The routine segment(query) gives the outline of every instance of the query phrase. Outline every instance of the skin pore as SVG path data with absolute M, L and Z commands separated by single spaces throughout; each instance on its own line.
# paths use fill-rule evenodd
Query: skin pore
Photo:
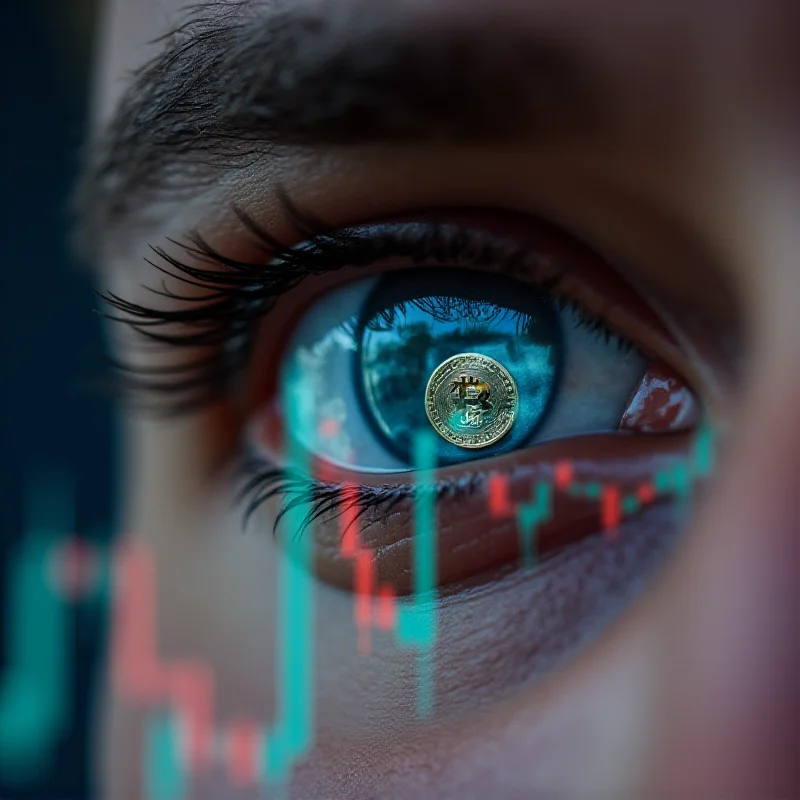
M 676 346 L 658 353 L 688 380 L 726 437 L 719 467 L 689 527 L 676 542 L 670 509 L 659 504 L 623 524 L 616 544 L 585 538 L 532 573 L 504 569 L 439 601 L 434 718 L 423 723 L 414 713 L 415 661 L 388 633 L 375 632 L 370 657 L 360 656 L 346 577 L 315 581 L 315 734 L 313 748 L 293 774 L 291 798 L 792 797 L 800 794 L 792 732 L 800 712 L 797 584 L 800 452 L 799 268 L 800 152 L 798 12 L 792 0 L 633 2 L 629 0 L 471 0 L 371 0 L 365 22 L 352 0 L 201 3 L 194 15 L 236 26 L 220 48 L 203 84 L 200 59 L 134 81 L 130 74 L 172 44 L 158 38 L 188 19 L 179 0 L 111 0 L 105 11 L 96 74 L 96 129 L 99 135 L 120 110 L 152 108 L 163 75 L 184 76 L 190 101 L 181 106 L 181 83 L 165 88 L 160 117 L 130 114 L 97 147 L 107 167 L 92 165 L 82 191 L 81 232 L 107 290 L 132 303 L 151 304 L 161 280 L 150 245 L 181 255 L 174 243 L 195 229 L 230 259 L 253 260 L 259 255 L 233 204 L 286 244 L 302 240 L 284 214 L 279 190 L 335 228 L 439 209 L 488 209 L 546 219 L 601 254 L 664 321 Z M 229 469 L 263 398 L 264 373 L 275 367 L 274 338 L 265 334 L 255 345 L 244 401 L 223 398 L 194 412 L 160 419 L 125 404 L 124 533 L 151 546 L 157 568 L 159 653 L 165 658 L 192 657 L 214 665 L 216 720 L 271 720 L 276 716 L 277 567 L 280 538 L 270 535 L 277 507 L 267 504 L 244 534 Z M 98 731 L 98 771 L 104 797 L 141 798 L 145 709 L 108 690 Z M 286 33 L 270 14 L 296 35 L 343 37 L 320 46 L 340 87 L 377 86 L 366 106 L 354 88 L 333 96 L 323 82 L 328 63 L 303 55 L 303 40 L 268 47 Z M 111 326 L 119 356 L 151 370 L 189 357 L 164 347 L 142 352 L 128 328 Z M 191 797 L 252 797 L 229 783 L 222 764 L 199 773 Z M 277 74 L 321 112 L 292 115 L 270 91 Z M 252 68 L 253 96 L 224 73 L 264 44 L 263 64 Z M 208 89 L 208 115 L 185 138 L 180 115 L 192 112 L 196 84 Z M 504 457 L 508 474 L 548 468 L 533 447 Z M 457 539 L 469 527 L 469 507 L 453 507 L 442 534 Z M 256 127 L 227 161 L 216 144 L 242 132 L 235 125 Z M 432 118 L 450 82 L 459 88 L 462 104 Z M 374 60 L 340 55 L 363 42 L 386 46 Z M 585 442 L 587 470 L 602 470 L 607 456 Z M 270 71 L 268 60 L 295 54 L 298 68 Z M 650 458 L 667 457 L 671 444 L 635 445 Z M 254 97 L 266 103 L 258 120 L 246 113 Z M 543 446 L 569 456 L 574 445 L 562 441 Z M 305 24 L 290 24 L 291 9 L 303 9 Z M 464 110 L 471 93 L 481 126 Z

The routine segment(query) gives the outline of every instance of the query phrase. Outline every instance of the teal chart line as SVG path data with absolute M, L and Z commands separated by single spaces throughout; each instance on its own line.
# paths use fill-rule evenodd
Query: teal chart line
M 6 781 L 20 783 L 30 779 L 47 759 L 56 738 L 65 728 L 68 717 L 71 679 L 69 606 L 51 590 L 48 581 L 48 562 L 56 543 L 71 526 L 73 519 L 73 496 L 66 479 L 42 479 L 35 484 L 28 503 L 28 521 L 25 534 L 16 553 L 12 553 L 8 590 L 7 666 L 0 678 L 0 773 Z
M 180 751 L 180 732 L 175 714 L 161 710 L 150 715 L 147 724 L 144 748 L 144 772 L 143 781 L 145 789 L 144 800 L 179 800 L 185 797 L 188 789 L 188 775 L 182 764 L 182 755 Z
M 550 483 L 541 482 L 536 485 L 532 502 L 519 505 L 517 512 L 517 520 L 522 541 L 523 565 L 526 569 L 530 569 L 534 566 L 536 546 L 535 540 L 538 526 L 548 520 L 552 513 L 552 501 L 553 489 Z
M 294 767 L 312 746 L 314 725 L 314 674 L 315 584 L 311 563 L 313 534 L 308 524 L 309 498 L 302 497 L 288 507 L 284 518 L 286 531 L 304 531 L 303 536 L 284 536 L 284 546 L 277 548 L 278 566 L 278 638 L 276 680 L 277 713 L 273 723 L 260 734 L 260 781 L 268 792 L 288 796 L 288 784 Z M 144 781 L 147 788 L 147 800 L 181 800 L 186 794 L 189 775 L 182 758 L 179 743 L 179 720 L 172 714 L 159 711 L 150 715 L 146 730 Z M 292 433 L 303 429 L 313 417 L 309 405 L 311 394 L 302 390 L 302 384 L 296 375 L 288 375 L 283 382 L 282 403 L 286 432 L 285 466 L 304 485 L 310 485 L 309 455 L 307 450 Z
M 306 524 L 309 503 L 302 499 L 289 507 L 285 516 L 286 531 L 305 530 L 303 535 L 291 537 L 279 551 L 278 636 L 279 640 L 276 694 L 278 701 L 276 720 L 262 734 L 261 781 L 267 790 L 274 792 L 279 786 L 284 797 L 288 796 L 288 784 L 294 767 L 312 747 L 314 728 L 314 580 L 311 562 L 313 535 Z M 415 438 L 414 450 L 417 484 L 415 493 L 413 555 L 415 569 L 412 598 L 398 608 L 398 641 L 418 651 L 417 710 L 421 717 L 430 716 L 433 706 L 433 649 L 436 639 L 436 525 L 434 476 L 436 440 L 432 433 L 423 430 Z M 148 800 L 180 800 L 185 796 L 187 781 L 180 759 L 177 721 L 157 712 L 147 721 L 145 782 L 149 788 Z M 306 404 L 313 393 L 300 391 L 300 381 L 292 375 L 284 381 L 284 417 L 287 431 L 296 431 L 313 416 Z M 287 436 L 286 465 L 303 485 L 311 480 L 309 449 L 294 437 Z
M 304 535 L 292 538 L 281 552 L 279 608 L 279 663 L 277 694 L 279 698 L 278 718 L 264 741 L 265 778 L 267 783 L 288 781 L 292 768 L 313 745 L 314 701 L 314 579 L 311 564 L 311 532 L 306 530 Z M 430 715 L 433 705 L 432 657 L 436 634 L 436 523 L 434 478 L 436 441 L 432 432 L 422 431 L 417 434 L 414 447 L 415 465 L 418 471 L 414 515 L 414 577 L 412 601 L 399 607 L 398 638 L 400 642 L 418 648 L 418 681 L 417 710 L 422 717 Z M 313 415 L 308 403 L 312 393 L 302 391 L 297 375 L 285 380 L 284 411 L 288 431 L 308 429 Z M 308 450 L 295 437 L 288 437 L 287 462 L 303 484 L 311 480 Z M 300 502 L 289 508 L 286 517 L 288 531 L 302 530 L 309 509 L 308 502 Z
M 622 515 L 631 515 L 640 511 L 647 502 L 668 495 L 674 496 L 679 505 L 678 512 L 681 517 L 688 517 L 688 509 L 695 482 L 710 475 L 714 467 L 715 453 L 715 434 L 713 429 L 706 421 L 699 426 L 687 458 L 655 473 L 651 483 L 640 486 L 639 490 L 622 496 L 614 486 L 606 486 L 596 481 L 580 482 L 570 479 L 560 488 L 572 496 L 602 501 L 601 516 L 603 529 L 612 539 Z M 534 484 L 531 501 L 516 506 L 516 515 L 522 543 L 523 565 L 527 570 L 534 566 L 536 555 L 536 537 L 539 526 L 548 522 L 553 512 L 553 497 L 555 488 L 551 480 L 543 480 Z M 556 474 L 556 486 L 560 482 Z M 610 505 L 604 500 L 613 500 Z
M 400 603 L 398 610 L 397 635 L 399 643 L 418 648 L 417 703 L 417 714 L 422 717 L 430 717 L 433 707 L 433 650 L 437 635 L 436 602 L 436 578 L 437 570 L 436 547 L 436 503 L 434 479 L 436 443 L 434 433 L 425 430 L 417 432 L 414 441 L 414 458 L 416 473 L 416 484 L 414 496 L 414 529 L 412 541 L 413 553 L 413 593 L 411 601 Z
M 285 782 L 289 777 L 293 765 L 300 760 L 312 744 L 314 717 L 314 581 L 311 559 L 312 531 L 307 528 L 303 535 L 288 537 L 284 548 L 279 548 L 279 612 L 278 632 L 280 645 L 277 678 L 278 715 L 272 730 L 265 736 L 263 761 L 266 783 Z M 303 429 L 312 430 L 313 409 L 309 408 L 311 393 L 304 391 L 299 375 L 291 374 L 283 382 L 283 410 L 287 434 L 286 462 L 290 470 L 296 473 L 302 485 L 310 485 L 311 478 L 308 451 L 292 433 Z M 309 500 L 305 499 L 289 507 L 285 516 L 287 531 L 301 531 L 308 518 Z

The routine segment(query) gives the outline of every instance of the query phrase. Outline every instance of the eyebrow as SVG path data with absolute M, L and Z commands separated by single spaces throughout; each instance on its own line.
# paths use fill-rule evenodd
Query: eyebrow
M 595 128 L 602 119 L 596 73 L 582 60 L 580 48 L 543 30 L 531 31 L 501 15 L 429 14 L 406 7 L 403 2 L 379 3 L 374 0 L 327 0 L 311 5 L 294 0 L 267 3 L 244 0 L 234 4 L 213 2 L 198 7 L 182 25 L 164 36 L 165 50 L 137 71 L 110 122 L 87 143 L 82 174 L 71 201 L 75 222 L 73 241 L 80 258 L 94 262 L 110 232 L 145 217 L 149 202 L 199 192 L 219 178 L 221 172 L 246 166 L 284 146 L 324 146 L 409 142 L 484 142 L 556 137 Z

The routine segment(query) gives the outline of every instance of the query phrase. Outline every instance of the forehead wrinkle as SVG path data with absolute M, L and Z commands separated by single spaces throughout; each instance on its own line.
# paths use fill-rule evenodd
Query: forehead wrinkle
M 597 73 L 581 61 L 580 50 L 548 32 L 514 24 L 508 17 L 430 15 L 410 4 L 355 0 L 316 2 L 241 0 L 203 4 L 194 8 L 180 26 L 163 37 L 164 50 L 137 71 L 108 125 L 87 144 L 84 172 L 74 195 L 77 249 L 83 257 L 94 260 L 104 233 L 135 216 L 157 198 L 191 196 L 218 181 L 221 171 L 244 167 L 286 145 L 311 146 L 408 141 L 495 141 L 534 136 L 551 137 L 590 129 L 601 121 Z

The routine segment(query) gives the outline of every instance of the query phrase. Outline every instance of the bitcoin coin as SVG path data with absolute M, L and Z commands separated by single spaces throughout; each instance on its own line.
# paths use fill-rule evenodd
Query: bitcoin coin
M 501 439 L 511 428 L 517 415 L 518 401 L 517 387 L 513 377 L 505 367 L 493 358 L 477 353 L 462 353 L 447 359 L 432 372 L 427 385 L 425 395 L 426 412 L 431 425 L 446 440 L 460 447 L 473 449 L 487 447 Z

